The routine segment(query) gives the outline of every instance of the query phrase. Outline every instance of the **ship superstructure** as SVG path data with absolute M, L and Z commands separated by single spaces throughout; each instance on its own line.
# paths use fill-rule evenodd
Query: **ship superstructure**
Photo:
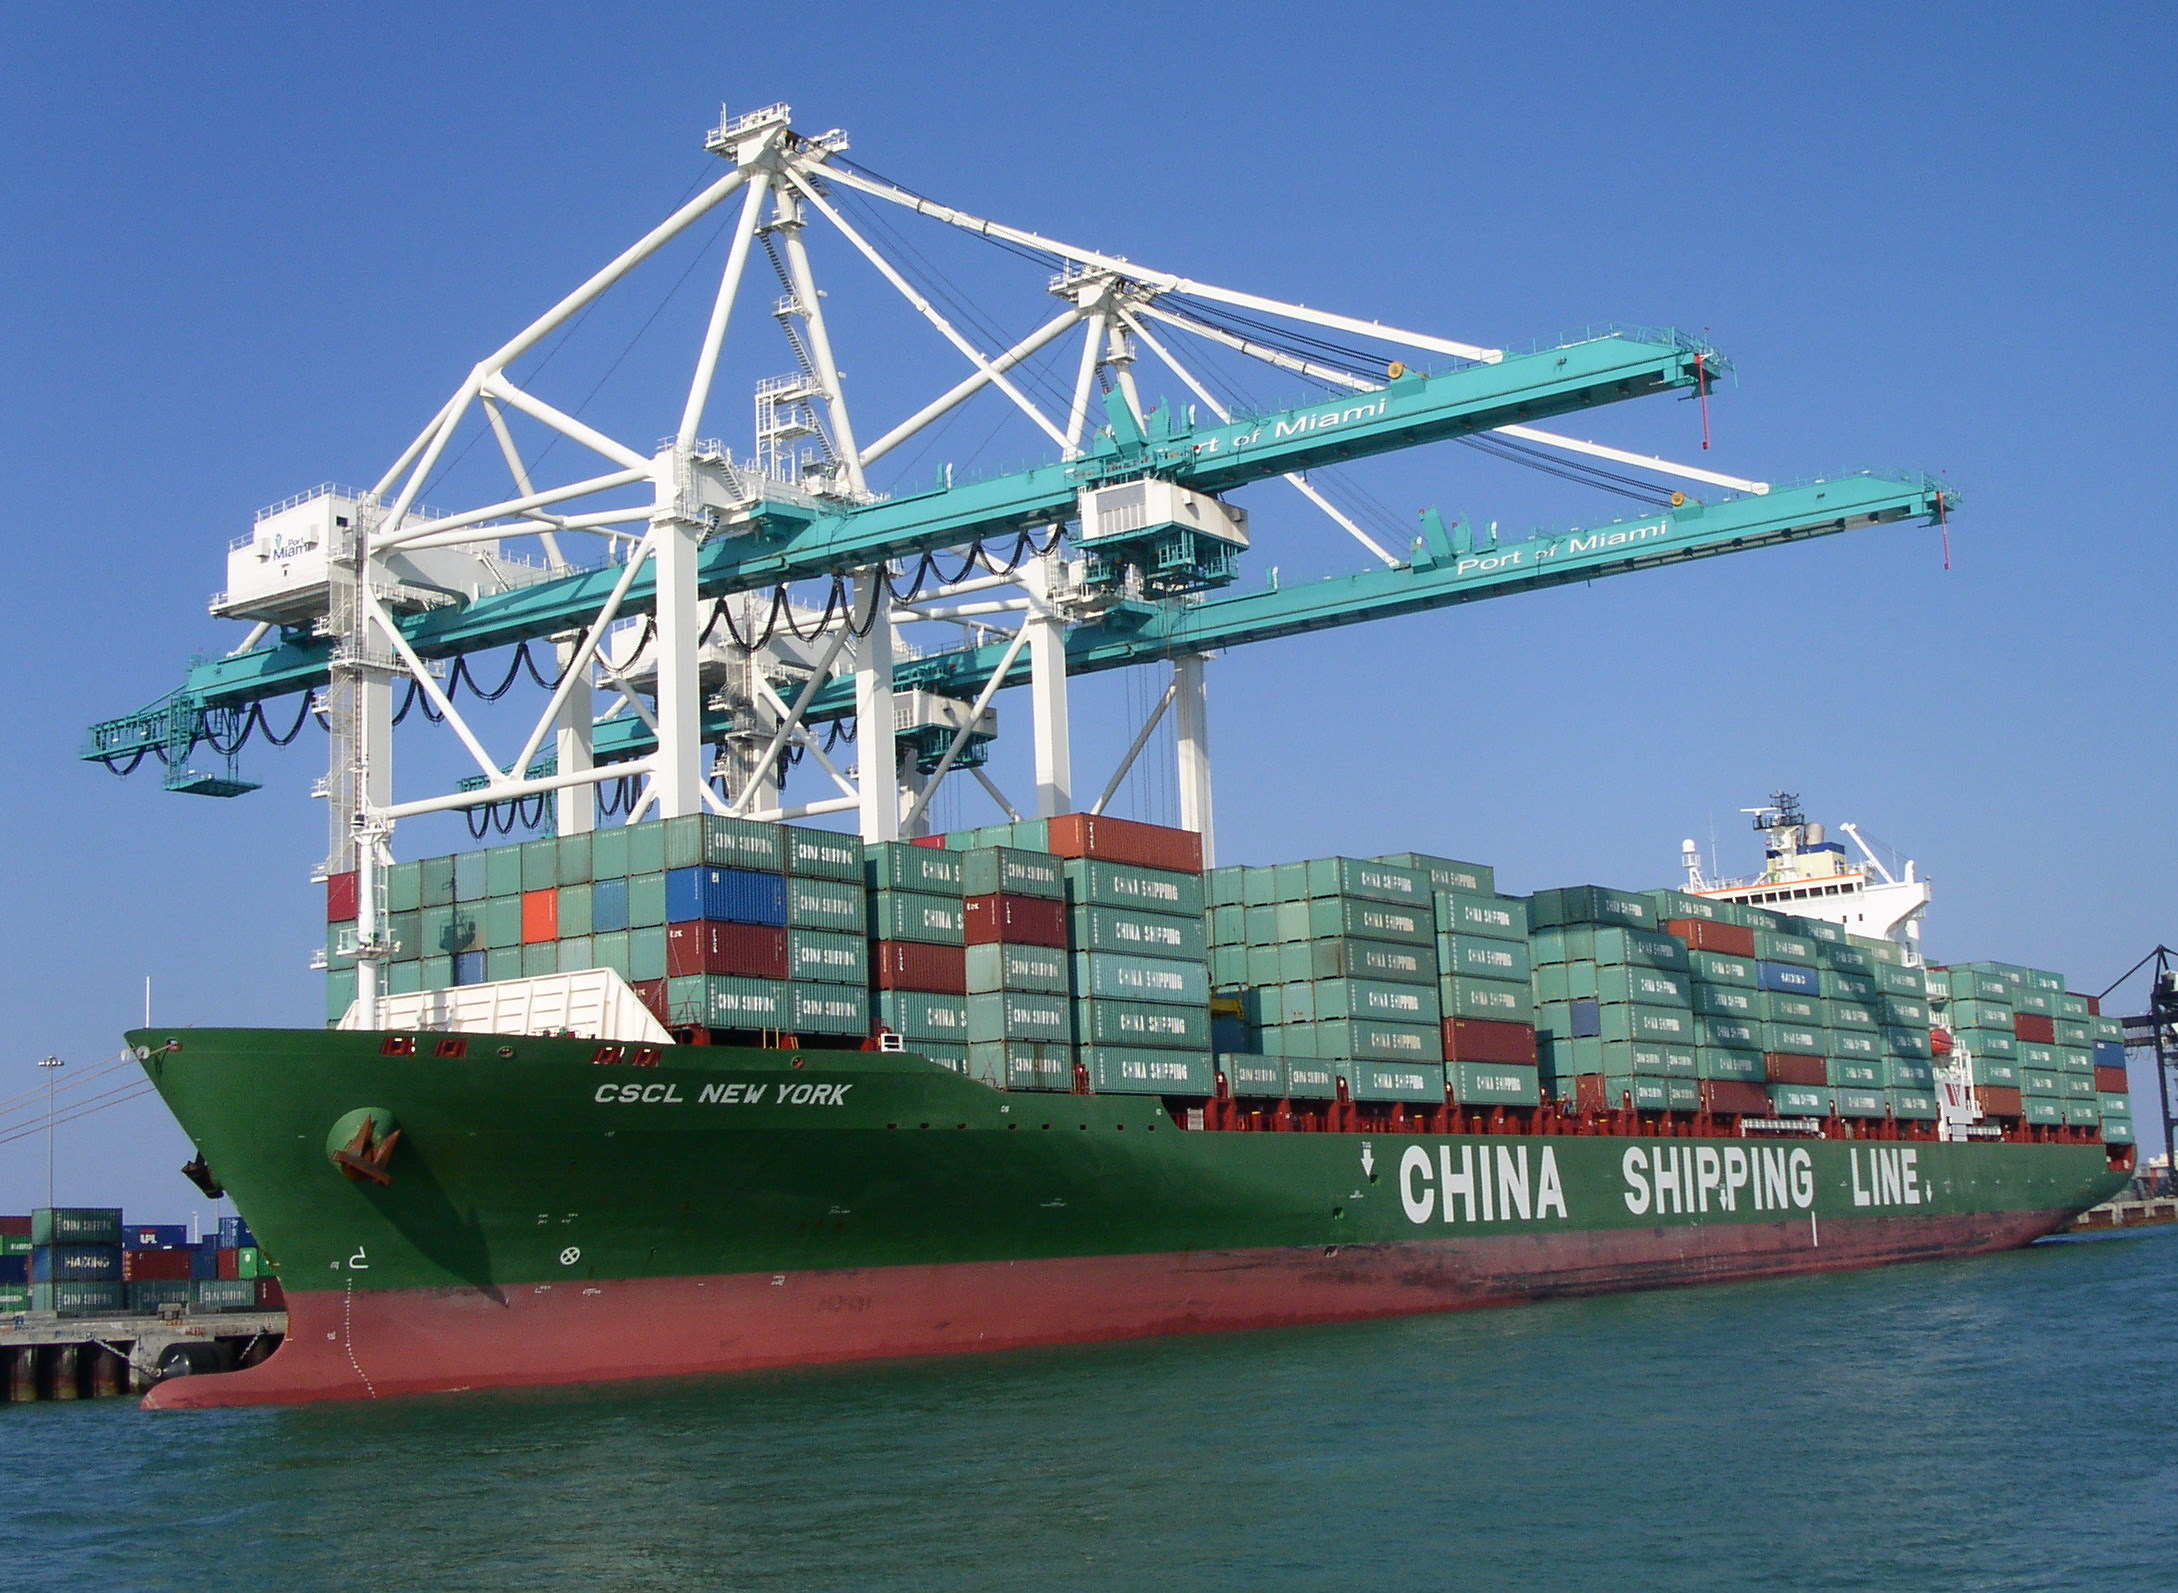
M 1808 821 L 1795 794 L 1778 791 L 1766 805 L 1747 810 L 1765 844 L 1765 867 L 1760 877 L 1739 880 L 1708 877 L 1697 843 L 1690 838 L 1681 844 L 1687 891 L 1707 898 L 1753 905 L 1837 924 L 1856 933 L 1898 941 L 1918 960 L 1921 923 L 1932 896 L 1930 882 L 1918 876 L 1915 862 L 1907 859 L 1895 874 L 1850 822 L 1837 826 L 1861 854 L 1857 862 L 1842 843 L 1828 838 L 1824 824 Z

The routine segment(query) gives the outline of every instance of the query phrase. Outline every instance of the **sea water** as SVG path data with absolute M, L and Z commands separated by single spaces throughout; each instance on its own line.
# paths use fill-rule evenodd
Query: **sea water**
M 1342 1326 L 671 1384 L 443 1397 L 366 1405 L 148 1415 L 128 1401 L 0 1407 L 0 1586 L 69 1590 L 842 1589 L 2129 1589 L 2178 1586 L 2178 1432 L 2169 1383 L 2178 1366 L 2178 1232 L 2164 1230 L 1886 1270 Z

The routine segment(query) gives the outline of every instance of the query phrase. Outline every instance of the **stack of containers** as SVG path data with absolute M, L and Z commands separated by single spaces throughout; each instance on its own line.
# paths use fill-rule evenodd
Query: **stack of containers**
M 32 1218 L 28 1214 L 0 1216 L 0 1312 L 17 1312 L 30 1310 L 29 1262 L 32 1245 Z
M 2062 976 L 2037 970 L 2029 970 L 2037 985 L 2050 997 L 2054 1008 L 2052 1024 L 2061 1087 L 2064 1099 L 2065 1126 L 2074 1129 L 2096 1129 L 2100 1127 L 2101 1113 L 2094 1062 L 2092 1017 L 2085 997 L 2064 990 Z
M 152 1315 L 165 1306 L 185 1308 L 191 1303 L 193 1248 L 184 1225 L 129 1225 L 123 1231 L 122 1272 L 126 1309 L 132 1313 Z
M 1358 1102 L 1442 1105 L 1446 1098 L 1434 896 L 1427 871 L 1405 864 L 1343 857 L 1243 870 L 1240 884 L 1249 981 L 1242 991 L 1244 1016 L 1263 1055 L 1280 1058 L 1284 1097 L 1300 1100 L 1345 1097 Z
M 1843 950 L 1859 953 L 1866 961 L 1865 979 L 1874 985 L 1873 1009 L 1879 1025 L 1878 1037 L 1889 1109 L 1902 1122 L 1932 1123 L 1940 1116 L 1933 1075 L 1932 1012 L 1925 970 L 1907 962 L 1905 952 L 1896 942 L 1885 939 L 1847 935 Z M 1833 1020 L 1840 1032 L 1856 1020 L 1857 1012 L 1871 1004 L 1864 999 L 1841 999 L 1833 1004 Z
M 1209 1001 L 1210 983 L 1200 837 L 1192 832 L 1101 816 L 1075 814 L 1013 826 L 1014 842 L 1063 858 L 1075 1056 L 1094 1092 L 1209 1097 L 1216 1086 Z
M 1431 887 L 1441 1018 L 1440 1030 L 1448 1100 L 1463 1107 L 1534 1106 L 1541 1100 L 1529 936 L 1528 900 L 1499 895 L 1491 868 L 1417 854 L 1403 854 L 1387 860 L 1422 871 Z
M 909 842 L 872 843 L 862 850 L 867 891 L 866 919 L 872 979 L 876 987 L 876 1030 L 899 1038 L 905 1048 L 965 1072 L 970 1066 L 968 1047 L 968 1003 L 965 968 L 964 878 L 960 853 Z
M 2122 1022 L 2099 1014 L 2091 998 L 2080 998 L 2089 1011 L 2090 1057 L 2093 1069 L 2102 1139 L 2109 1144 L 2131 1144 L 2135 1142 Z
M 1062 861 L 1048 853 L 1009 846 L 990 846 L 936 854 L 957 864 L 961 880 L 966 990 L 966 1061 L 969 1074 L 1002 1088 L 1072 1089 L 1074 1018 L 1069 996 L 1067 883 Z
M 1669 914 L 1663 929 L 1687 946 L 1687 973 L 1695 1026 L 1696 1072 L 1701 1103 L 1712 1113 L 1764 1117 L 1774 1110 L 1763 1043 L 1768 1002 L 1758 972 L 1755 931 L 1743 923 L 1737 906 L 1673 892 L 1649 893 L 1661 913 Z
M 121 1210 L 113 1208 L 39 1208 L 31 1214 L 31 1244 L 28 1267 L 30 1310 L 64 1315 L 114 1313 L 123 1307 Z
M 1590 885 L 1538 892 L 1529 902 L 1538 1041 L 1545 1081 L 1554 1096 L 1582 1110 L 1693 1111 L 1700 1108 L 1698 1040 L 1685 942 L 1659 931 L 1655 903 L 1640 895 Z
M 2018 1044 L 2011 984 L 2000 976 L 1965 964 L 1927 972 L 1932 1015 L 1949 1032 L 1955 1045 L 1967 1051 L 1978 1105 L 1987 1117 L 2019 1121 L 2025 1112 L 2018 1063 Z
M 1216 1068 L 1236 1098 L 1253 1101 L 1331 1101 L 1337 1097 L 1338 1079 L 1331 1066 L 1312 1057 L 1287 1057 L 1282 1022 L 1260 1022 L 1282 1017 L 1280 1001 L 1260 994 L 1287 982 L 1287 974 L 1304 981 L 1314 974 L 1313 954 L 1307 942 L 1279 942 L 1273 869 L 1232 866 L 1211 871 L 1204 876 Z M 1408 919 L 1411 931 L 1405 941 L 1380 941 L 1373 961 L 1380 972 L 1423 968 L 1425 924 L 1419 915 L 1386 907 L 1383 913 Z

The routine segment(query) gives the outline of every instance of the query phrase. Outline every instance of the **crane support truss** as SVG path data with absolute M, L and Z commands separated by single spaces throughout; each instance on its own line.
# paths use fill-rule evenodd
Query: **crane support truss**
M 1184 816 L 1208 836 L 1211 824 L 1204 660 L 1247 644 L 1919 517 L 1944 518 L 1958 501 L 1939 481 L 1859 475 L 1786 488 L 1553 432 L 1538 423 L 1659 393 L 1702 394 L 1730 366 L 1707 344 L 1677 333 L 1617 327 L 1525 354 L 1298 305 L 1162 272 L 943 206 L 846 162 L 844 134 L 801 135 L 780 105 L 723 121 L 705 145 L 731 168 L 478 365 L 327 540 L 322 604 L 255 609 L 231 593 L 214 611 L 260 621 L 242 650 L 193 664 L 182 686 L 142 711 L 93 726 L 82 756 L 122 773 L 155 756 L 171 789 L 240 795 L 232 753 L 273 699 L 303 697 L 333 727 L 334 866 L 362 869 L 361 966 L 374 965 L 373 890 L 396 821 L 420 813 L 551 798 L 563 828 L 588 828 L 604 783 L 638 778 L 628 817 L 710 809 L 775 819 L 857 809 L 866 836 L 915 833 L 948 775 L 968 770 L 1004 813 L 1016 810 L 982 766 L 998 692 L 1032 684 L 1039 813 L 1073 803 L 1067 678 L 1146 664 L 1169 666 Z M 726 255 L 688 390 L 674 396 L 667 442 L 637 449 L 530 391 L 511 369 L 687 228 L 737 193 L 722 225 Z M 1610 465 L 1726 494 L 1704 501 L 1638 481 L 1655 514 L 1505 541 L 1423 514 L 1419 535 L 1363 524 L 1309 478 L 1348 463 L 1453 440 L 1598 479 Z M 827 321 L 809 234 L 822 224 L 970 368 L 889 430 L 856 425 Z M 980 346 L 855 208 L 897 207 L 1048 263 L 1060 311 L 1009 347 Z M 989 390 L 1050 442 L 1054 463 L 886 497 L 869 486 L 869 467 Z M 1234 584 L 1247 521 L 1224 496 L 1273 479 L 1287 483 L 1375 561 L 1360 573 L 1243 592 Z M 758 384 L 755 446 L 740 456 L 701 435 L 747 275 L 774 268 L 782 291 L 771 312 L 798 370 Z M 493 753 L 454 689 L 472 654 L 549 643 L 558 674 L 511 756 Z M 393 696 L 403 691 L 459 739 L 476 771 L 441 793 L 392 796 Z M 508 496 L 451 514 L 420 507 L 423 490 L 461 425 L 486 425 L 512 479 Z M 1259 361 L 1326 396 L 1258 415 L 1221 398 L 1194 363 L 1196 347 Z M 1165 520 L 1118 539 L 1090 506 L 1152 491 L 1221 527 L 1214 536 Z M 560 482 L 533 481 L 509 418 L 585 450 L 598 461 Z M 1139 345 L 1179 380 L 1195 405 L 1144 409 L 1134 368 Z M 789 758 L 811 757 L 837 792 L 790 806 L 779 782 Z M 854 773 L 837 766 L 809 727 L 855 722 Z M 1047 358 L 1064 370 L 1070 400 L 1048 412 L 1030 375 Z M 515 568 L 500 550 L 520 538 L 543 546 L 544 566 Z M 1154 727 L 1146 724 L 1097 805 L 1109 802 Z M 924 587 L 935 554 L 961 563 L 952 581 Z M 188 766 L 200 744 L 227 759 L 223 775 Z M 950 646 L 914 643 L 933 628 L 959 627 Z

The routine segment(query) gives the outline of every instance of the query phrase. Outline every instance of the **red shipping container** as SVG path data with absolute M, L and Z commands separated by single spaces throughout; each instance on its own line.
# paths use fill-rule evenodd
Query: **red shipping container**
M 521 898 L 522 936 L 524 945 L 555 941 L 559 938 L 557 916 L 558 893 L 554 888 L 525 892 Z
M 278 1278 L 260 1276 L 256 1281 L 256 1304 L 262 1310 L 285 1310 L 284 1290 Z
M 1976 1099 L 1985 1114 L 2003 1117 L 2019 1117 L 2023 1111 L 2022 1093 L 2018 1088 L 1992 1085 L 1975 1085 L 1974 1090 Z
M 2090 1016 L 2101 1016 L 2100 998 L 2095 996 L 2087 996 L 2083 998 L 2086 1002 Z
M 1701 1099 L 1706 1110 L 1714 1115 L 1769 1116 L 1772 1102 L 1763 1086 L 1743 1081 L 1705 1080 L 1700 1082 Z
M 351 871 L 329 876 L 326 881 L 327 907 L 327 923 L 351 922 L 359 918 L 357 873 Z
M 785 928 L 704 921 L 668 925 L 667 938 L 668 977 L 681 977 L 703 974 L 774 979 L 789 977 L 788 937 Z
M 1505 1064 L 1534 1065 L 1537 1060 L 1536 1031 L 1532 1026 L 1501 1021 L 1464 1018 L 1450 1018 L 1442 1021 L 1443 1048 L 1446 1060 Z
M 1090 858 L 1120 864 L 1198 874 L 1202 872 L 1201 836 L 1194 832 L 1110 817 L 1077 813 L 1054 817 L 1047 822 L 1047 849 L 1054 855 L 1069 858 Z
M 631 981 L 631 987 L 645 1007 L 662 1023 L 669 1022 L 668 1011 L 667 980 L 662 978 L 651 980 Z
M 2125 1094 L 2130 1090 L 2127 1069 L 2097 1066 L 2094 1073 L 2098 1093 Z
M 965 948 L 896 941 L 872 941 L 869 950 L 873 982 L 877 988 L 961 996 L 966 994 Z
M 1664 922 L 1665 931 L 1685 942 L 1689 947 L 1719 954 L 1752 958 L 1756 955 L 1754 931 L 1743 926 L 1698 919 L 1677 919 Z
M 170 1249 L 124 1250 L 122 1258 L 122 1276 L 125 1281 L 190 1281 L 193 1251 L 185 1248 Z
M 1068 945 L 1066 905 L 1063 901 L 999 893 L 965 899 L 964 936 L 966 945 L 1001 944 L 1030 945 L 1063 950 Z
M 2053 1019 L 2046 1015 L 2031 1013 L 2017 1013 L 2014 1021 L 2016 1038 L 2033 1043 L 2054 1044 L 2055 1040 Z
M 932 835 L 912 838 L 910 844 L 928 848 L 942 850 L 946 849 L 946 841 L 943 835 Z
M 1780 1053 L 1765 1053 L 1766 1078 L 1770 1083 L 1822 1087 L 1828 1085 L 1828 1064 L 1822 1057 Z
M 223 1248 L 216 1251 L 218 1279 L 223 1280 L 239 1280 L 239 1257 L 237 1249 Z
M 33 1232 L 32 1219 L 29 1215 L 8 1215 L 0 1217 L 0 1236 L 17 1237 L 29 1237 Z

